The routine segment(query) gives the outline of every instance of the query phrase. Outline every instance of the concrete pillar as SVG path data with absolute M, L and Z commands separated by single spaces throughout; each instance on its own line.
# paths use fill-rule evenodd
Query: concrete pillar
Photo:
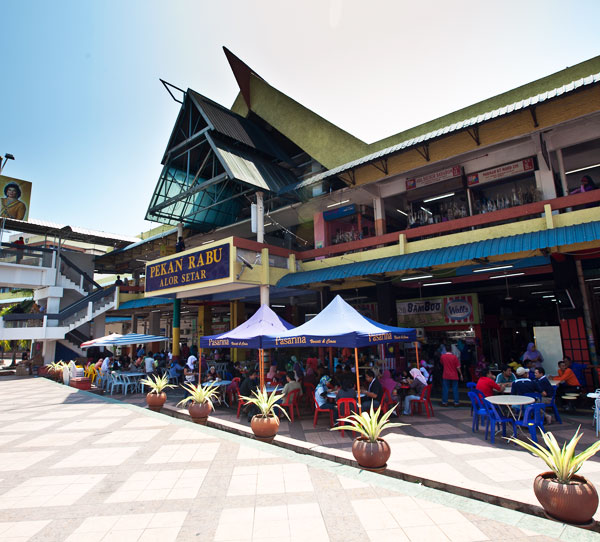
M 174 299 L 173 306 L 173 341 L 172 354 L 174 360 L 178 360 L 180 356 L 180 323 L 181 301 L 180 299 Z
M 136 314 L 132 314 L 131 319 L 131 333 L 137 333 L 138 325 L 138 317 Z
M 386 226 L 385 213 L 383 201 L 382 197 L 377 197 L 373 199 L 374 218 L 375 226 L 375 231 L 377 237 L 386 233 Z
M 148 321 L 149 325 L 148 334 L 153 335 L 160 335 L 160 311 L 151 311 L 148 316 Z M 160 352 L 164 348 L 164 344 L 159 342 L 155 342 L 150 344 L 149 348 L 153 353 Z
M 559 168 L 559 172 L 563 194 L 562 195 L 566 197 L 569 193 L 564 164 L 562 149 L 555 150 L 556 154 Z
M 263 248 L 261 254 L 261 267 L 262 271 L 261 275 L 260 298 L 260 302 L 261 306 L 270 304 L 269 293 L 270 275 L 269 252 L 267 248 Z
M 314 241 L 316 249 L 321 248 L 328 246 L 329 242 L 327 238 L 327 225 L 325 221 L 323 216 L 323 212 L 319 212 L 314 214 Z
M 104 313 L 94 318 L 93 323 L 93 334 L 94 338 L 102 337 L 106 335 L 105 326 L 106 315 Z
M 56 341 L 52 340 L 47 340 L 43 342 L 42 354 L 44 363 L 46 365 L 55 361 L 55 357 Z
M 263 192 L 256 192 L 257 204 L 257 222 L 256 226 L 257 230 L 257 242 L 264 243 L 264 211 Z

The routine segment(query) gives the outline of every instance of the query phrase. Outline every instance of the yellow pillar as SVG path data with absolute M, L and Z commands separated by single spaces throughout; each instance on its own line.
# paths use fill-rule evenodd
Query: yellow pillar
M 212 331 L 212 322 L 211 311 L 210 306 L 200 305 L 198 309 L 198 346 L 200 343 L 200 337 L 210 335 Z M 203 349 L 199 352 L 209 353 L 209 349 Z
M 233 329 L 242 323 L 244 318 L 244 304 L 239 301 L 230 301 L 230 328 Z M 231 358 L 232 362 L 235 362 L 241 360 L 243 356 L 243 349 L 233 348 L 231 350 Z

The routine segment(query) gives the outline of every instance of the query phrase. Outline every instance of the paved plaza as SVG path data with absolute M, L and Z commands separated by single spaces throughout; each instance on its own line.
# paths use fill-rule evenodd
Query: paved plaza
M 597 540 L 600 535 L 463 497 L 345 466 L 227 433 L 82 392 L 40 378 L 0 379 L 0 393 L 3 399 L 0 428 L 0 539 L 6 542 L 45 541 L 173 541 L 177 540 L 366 541 L 446 541 L 525 540 L 529 541 L 566 540 Z M 394 435 L 390 435 L 393 448 L 418 446 Z M 480 454 L 480 461 L 487 461 L 487 454 Z M 440 445 L 431 439 L 430 447 Z

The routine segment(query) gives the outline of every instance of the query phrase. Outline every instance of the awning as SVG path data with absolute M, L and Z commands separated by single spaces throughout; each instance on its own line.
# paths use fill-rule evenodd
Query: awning
M 174 300 L 163 298 L 158 298 L 143 298 L 131 300 L 120 304 L 118 308 L 119 311 L 123 310 L 149 307 L 159 305 L 172 304 Z
M 420 269 L 454 263 L 470 261 L 476 259 L 575 244 L 600 240 L 600 221 L 493 239 L 409 254 L 347 264 L 310 271 L 287 274 L 278 281 L 277 287 L 290 287 L 339 279 L 385 273 Z

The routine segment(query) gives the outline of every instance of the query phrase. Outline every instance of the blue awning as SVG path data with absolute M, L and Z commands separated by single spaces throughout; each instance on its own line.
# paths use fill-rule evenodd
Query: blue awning
M 124 302 L 119 305 L 118 310 L 134 309 L 141 308 L 149 307 L 159 305 L 172 304 L 174 300 L 165 298 L 141 298 Z
M 600 221 L 588 223 L 492 239 L 409 254 L 347 264 L 310 271 L 291 273 L 284 276 L 277 283 L 277 287 L 292 287 L 307 284 L 376 274 L 420 269 L 454 263 L 471 261 L 475 259 L 536 250 L 600 240 Z

